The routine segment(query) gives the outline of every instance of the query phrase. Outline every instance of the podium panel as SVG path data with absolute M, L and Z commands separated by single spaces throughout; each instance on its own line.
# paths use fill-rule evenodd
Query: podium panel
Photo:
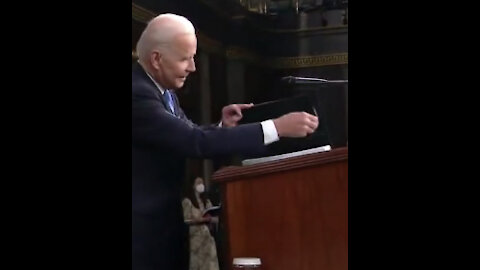
M 234 257 L 260 257 L 262 262 L 261 270 L 348 270 L 348 148 L 338 148 L 330 151 L 240 167 L 229 167 L 221 169 L 214 174 L 213 181 L 221 185 L 223 209 L 221 218 L 225 225 L 228 247 L 218 252 L 225 252 L 230 265 Z

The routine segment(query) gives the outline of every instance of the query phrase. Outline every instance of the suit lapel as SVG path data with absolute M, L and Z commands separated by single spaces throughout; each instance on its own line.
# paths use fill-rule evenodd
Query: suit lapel
M 167 112 L 171 113 L 168 105 L 166 100 L 165 99 L 162 95 L 160 91 L 152 80 L 147 74 L 146 72 L 138 62 L 134 64 L 133 69 L 137 76 L 139 77 L 143 80 L 149 82 L 147 83 L 151 86 L 150 88 L 155 96 L 160 100 L 164 108 Z M 173 92 L 170 92 L 173 94 L 174 106 L 175 110 L 177 111 L 177 99 Z

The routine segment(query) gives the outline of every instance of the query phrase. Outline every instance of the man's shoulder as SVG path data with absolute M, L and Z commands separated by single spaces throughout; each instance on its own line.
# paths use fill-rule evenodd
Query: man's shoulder
M 138 68 L 132 67 L 132 96 L 140 96 L 157 97 L 157 89 L 153 82 L 151 81 L 143 70 L 138 70 Z

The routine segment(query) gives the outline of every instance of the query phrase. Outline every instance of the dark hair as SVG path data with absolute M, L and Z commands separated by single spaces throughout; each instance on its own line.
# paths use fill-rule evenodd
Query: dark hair
M 192 203 L 196 208 L 200 208 L 196 198 L 193 185 L 195 181 L 196 177 L 197 179 L 199 177 L 197 176 L 190 178 L 190 181 L 187 181 L 184 191 L 186 199 L 187 198 L 189 198 Z M 207 197 L 208 199 L 207 193 L 205 190 L 204 192 L 199 194 L 199 196 L 203 203 L 206 209 L 207 205 Z M 203 183 L 205 186 L 205 181 L 202 177 Z

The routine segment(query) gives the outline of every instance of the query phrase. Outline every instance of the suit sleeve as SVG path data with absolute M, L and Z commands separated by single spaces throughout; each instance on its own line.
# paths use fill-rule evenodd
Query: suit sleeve
M 182 156 L 200 158 L 213 158 L 235 154 L 250 156 L 260 155 L 266 152 L 266 148 L 263 142 L 263 132 L 260 123 L 248 124 L 230 128 L 219 128 L 215 126 L 201 127 L 197 126 L 190 121 L 186 121 L 176 117 L 167 112 L 159 100 L 149 97 L 133 95 L 132 98 L 132 143 L 145 146 L 157 148 L 162 151 L 167 151 Z

